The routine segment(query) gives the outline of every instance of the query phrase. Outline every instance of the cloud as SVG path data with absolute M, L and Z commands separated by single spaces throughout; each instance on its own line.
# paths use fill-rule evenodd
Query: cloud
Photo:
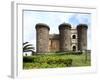
M 84 14 L 77 13 L 73 14 L 69 19 L 68 22 L 75 26 L 76 26 L 81 23 L 86 24 L 89 26 L 90 26 L 90 22 L 91 18 L 90 20 L 91 16 L 88 14 Z

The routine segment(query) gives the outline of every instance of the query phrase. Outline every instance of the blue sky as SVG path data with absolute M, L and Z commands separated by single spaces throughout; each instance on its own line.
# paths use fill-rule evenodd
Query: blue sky
M 58 26 L 63 23 L 66 22 L 64 23 L 69 23 L 73 26 L 71 27 L 76 27 L 78 24 L 83 23 L 87 24 L 88 26 L 88 49 L 91 49 L 91 14 L 82 13 L 78 13 L 62 12 L 54 12 L 38 11 L 24 11 L 24 17 L 23 15 L 24 19 L 23 23 L 24 29 L 24 33 L 23 35 L 24 41 L 22 42 L 26 42 L 27 41 L 31 43 L 31 45 L 32 43 L 35 48 L 36 44 L 36 34 L 35 25 L 38 23 L 44 23 L 48 25 L 49 25 L 50 29 L 50 34 L 57 34 L 59 33 Z

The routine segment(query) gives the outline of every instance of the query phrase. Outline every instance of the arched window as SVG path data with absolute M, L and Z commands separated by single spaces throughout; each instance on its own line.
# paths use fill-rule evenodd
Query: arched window
M 76 35 L 72 35 L 72 39 L 76 39 Z

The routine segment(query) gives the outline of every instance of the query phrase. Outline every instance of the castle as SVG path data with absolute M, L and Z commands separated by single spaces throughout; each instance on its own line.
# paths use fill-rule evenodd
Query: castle
M 49 34 L 50 29 L 48 25 L 42 23 L 38 23 L 38 25 L 37 23 L 35 27 L 36 29 L 36 49 L 37 51 L 35 52 L 40 53 L 54 52 L 58 52 L 61 51 L 59 52 L 72 51 L 82 51 L 87 49 L 87 32 L 88 26 L 85 24 L 80 24 L 75 27 L 77 28 L 72 28 L 70 24 L 66 23 L 61 24 L 58 26 L 59 32 L 59 34 Z

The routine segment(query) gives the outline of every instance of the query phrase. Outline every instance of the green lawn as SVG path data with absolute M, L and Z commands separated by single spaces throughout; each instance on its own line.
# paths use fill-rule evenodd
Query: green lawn
M 61 54 L 57 53 L 59 54 L 51 53 L 53 54 L 46 54 L 36 55 L 23 57 L 23 68 L 26 69 L 41 68 L 50 68 L 65 67 L 76 67 L 87 66 L 91 66 L 91 60 L 90 53 L 87 54 L 87 57 L 85 53 L 81 54 L 78 55 L 77 53 L 77 55 L 73 54 L 59 53 Z

